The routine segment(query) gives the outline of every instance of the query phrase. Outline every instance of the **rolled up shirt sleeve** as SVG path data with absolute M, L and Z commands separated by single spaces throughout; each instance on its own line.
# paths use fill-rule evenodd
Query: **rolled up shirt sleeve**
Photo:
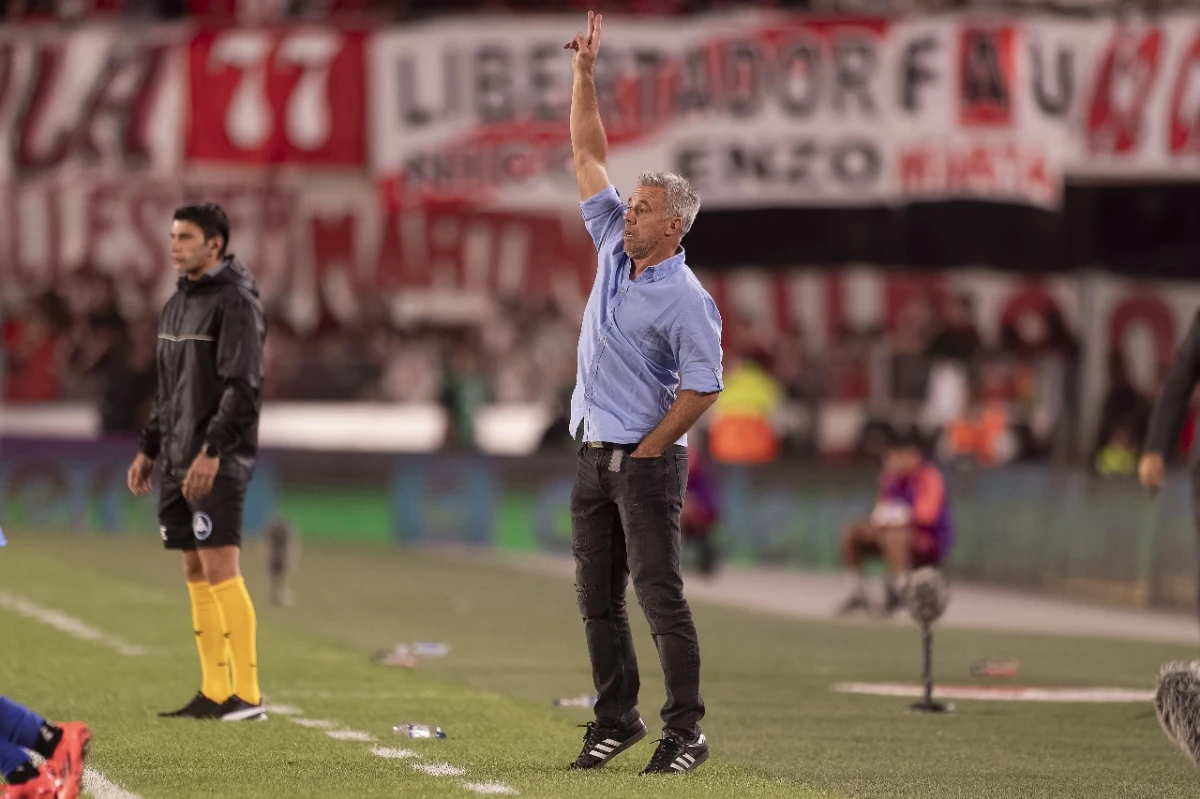
M 580 203 L 581 213 L 587 230 L 591 236 L 597 252 L 609 241 L 623 229 L 622 221 L 626 207 L 614 186 L 610 183 L 606 188 Z
M 702 393 L 715 393 L 723 390 L 722 353 L 721 339 L 722 321 L 715 303 L 710 297 L 704 296 L 681 315 L 672 330 L 671 341 L 680 375 L 680 389 Z

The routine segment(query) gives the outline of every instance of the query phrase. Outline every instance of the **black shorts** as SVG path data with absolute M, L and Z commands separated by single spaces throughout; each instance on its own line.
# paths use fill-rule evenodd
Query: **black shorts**
M 217 475 L 210 494 L 192 505 L 182 495 L 182 481 L 163 474 L 159 492 L 159 515 L 160 533 L 166 549 L 185 550 L 231 546 L 241 546 L 242 518 L 247 486 L 245 481 L 221 475 Z

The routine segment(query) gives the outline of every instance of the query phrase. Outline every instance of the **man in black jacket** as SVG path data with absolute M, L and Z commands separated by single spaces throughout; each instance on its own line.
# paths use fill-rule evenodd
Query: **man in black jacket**
M 165 547 L 182 551 L 202 672 L 202 688 L 187 706 L 162 716 L 235 720 L 265 719 L 257 673 L 256 615 L 239 568 L 243 503 L 255 463 L 262 392 L 265 318 L 255 282 L 245 267 L 226 250 L 229 240 L 229 220 L 218 204 L 184 206 L 175 212 L 171 230 L 171 255 L 179 276 L 178 289 L 165 306 L 159 321 L 157 349 L 157 391 L 153 412 L 142 436 L 140 450 L 128 472 L 128 486 L 137 497 L 149 494 L 155 462 L 160 468 L 159 523 Z
M 1197 314 L 1184 340 L 1177 350 L 1173 364 L 1165 381 L 1160 396 L 1153 406 L 1139 467 L 1139 477 L 1143 486 L 1155 491 L 1162 487 L 1164 480 L 1164 458 L 1176 449 L 1195 387 L 1200 380 L 1200 314 Z
M 1175 358 L 1160 395 L 1152 410 L 1142 456 L 1139 466 L 1139 478 L 1143 486 L 1155 492 L 1163 486 L 1165 478 L 1164 458 L 1176 450 L 1195 387 L 1200 380 L 1200 314 L 1196 315 L 1185 338 L 1176 353 Z M 1200 471 L 1194 478 L 1194 499 L 1200 502 Z M 1200 505 L 1193 510 L 1200 526 Z

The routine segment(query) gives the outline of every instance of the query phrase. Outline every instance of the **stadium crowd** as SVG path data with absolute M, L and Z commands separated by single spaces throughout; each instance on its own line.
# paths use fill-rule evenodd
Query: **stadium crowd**
M 915 428 L 938 442 L 942 454 L 990 467 L 1017 458 L 1087 458 L 1102 472 L 1129 473 L 1145 428 L 1151 398 L 1135 388 L 1119 355 L 1113 353 L 1097 431 L 1078 430 L 1080 347 L 1076 335 L 1055 312 L 1005 328 L 994 341 L 981 335 L 969 297 L 912 303 L 890 330 L 843 328 L 826 347 L 817 349 L 803 329 L 768 334 L 747 319 L 726 318 L 734 345 L 726 351 L 726 392 L 714 413 L 714 426 L 727 416 L 739 419 L 734 437 L 745 447 L 759 429 L 768 439 L 730 458 L 765 460 L 781 454 L 810 455 L 820 450 L 822 416 L 857 407 L 862 420 L 853 451 L 872 457 L 888 430 Z M 450 415 L 456 445 L 473 446 L 472 417 L 488 403 L 541 403 L 554 409 L 562 429 L 574 378 L 574 350 L 578 332 L 577 312 L 546 298 L 499 301 L 472 323 L 398 325 L 380 302 L 367 308 L 350 327 L 327 319 L 310 331 L 297 330 L 269 306 L 267 400 L 441 403 Z M 150 305 L 126 300 L 108 274 L 83 272 L 59 290 L 23 298 L 13 294 L 3 310 L 4 401 L 12 403 L 91 401 L 98 402 L 105 432 L 137 430 L 154 387 L 155 320 Z

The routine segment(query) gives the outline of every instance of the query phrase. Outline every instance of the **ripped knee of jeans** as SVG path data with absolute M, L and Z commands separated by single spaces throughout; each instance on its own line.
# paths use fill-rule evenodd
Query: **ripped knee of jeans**
M 655 586 L 637 592 L 638 602 L 647 620 L 653 634 L 660 634 L 671 628 L 678 622 L 690 617 L 690 609 L 681 591 L 661 586 Z

